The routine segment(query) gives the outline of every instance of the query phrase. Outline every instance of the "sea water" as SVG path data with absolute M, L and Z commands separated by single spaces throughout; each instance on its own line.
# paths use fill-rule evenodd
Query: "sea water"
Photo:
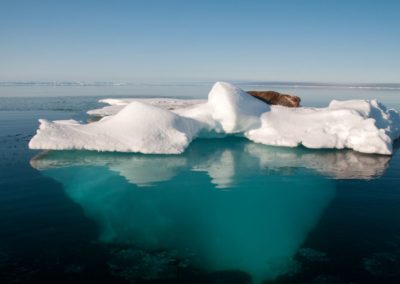
M 86 111 L 98 107 L 97 99 L 111 95 L 146 97 L 150 96 L 206 98 L 201 91 L 204 86 L 145 88 L 146 92 L 135 89 L 120 89 L 116 86 L 98 90 L 72 87 L 54 88 L 54 97 L 49 87 L 2 88 L 0 103 L 0 273 L 1 283 L 69 283 L 73 282 L 128 283 L 306 283 L 397 283 L 400 279 L 400 156 L 397 143 L 393 157 L 361 154 L 348 150 L 310 150 L 303 148 L 282 148 L 256 144 L 240 138 L 202 139 L 194 141 L 183 155 L 152 155 L 90 152 L 86 151 L 58 151 L 42 152 L 28 150 L 27 143 L 37 129 L 37 118 L 87 120 Z M 278 90 L 293 93 L 302 97 L 304 106 L 324 106 L 333 98 L 346 99 L 377 98 L 390 107 L 400 108 L 399 91 L 347 89 L 283 88 Z

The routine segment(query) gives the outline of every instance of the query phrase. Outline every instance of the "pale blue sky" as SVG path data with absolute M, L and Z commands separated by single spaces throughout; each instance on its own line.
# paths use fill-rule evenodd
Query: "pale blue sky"
M 392 0 L 372 1 L 328 1 L 277 1 L 204 1 L 152 1 L 40 1 L 0 0 L 0 80 L 55 80 L 118 81 L 142 82 L 147 81 L 262 80 L 337 82 L 400 82 L 400 1 Z

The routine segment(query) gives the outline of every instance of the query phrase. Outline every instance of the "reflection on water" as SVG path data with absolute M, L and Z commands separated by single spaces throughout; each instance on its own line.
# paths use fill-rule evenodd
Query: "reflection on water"
M 98 224 L 100 231 L 100 241 L 127 244 L 143 249 L 152 250 L 164 249 L 172 252 L 192 265 L 210 271 L 241 270 L 251 275 L 256 282 L 266 279 L 272 279 L 293 269 L 293 257 L 334 196 L 335 192 L 335 180 L 325 177 L 371 179 L 383 173 L 388 163 L 389 157 L 364 155 L 349 151 L 316 151 L 270 147 L 254 144 L 243 139 L 228 138 L 216 140 L 199 140 L 194 142 L 184 155 L 151 155 L 79 152 L 51 152 L 45 153 L 31 161 L 31 165 L 62 184 L 68 196 L 83 208 L 87 216 Z
M 336 179 L 373 179 L 383 174 L 390 160 L 390 156 L 364 154 L 348 150 L 311 150 L 299 147 L 299 148 L 272 147 L 250 142 L 237 138 L 228 138 L 226 139 L 211 139 L 194 141 L 187 151 L 181 155 L 152 155 L 90 152 L 86 151 L 59 151 L 45 152 L 31 161 L 33 167 L 42 170 L 63 167 L 90 166 L 106 166 L 112 171 L 117 172 L 129 182 L 138 186 L 152 185 L 158 182 L 168 181 L 181 172 L 189 170 L 206 172 L 211 177 L 211 182 L 219 188 L 231 187 L 235 185 L 235 179 L 253 175 L 259 171 L 275 171 L 281 175 L 292 175 L 295 170 L 310 169 L 323 176 Z

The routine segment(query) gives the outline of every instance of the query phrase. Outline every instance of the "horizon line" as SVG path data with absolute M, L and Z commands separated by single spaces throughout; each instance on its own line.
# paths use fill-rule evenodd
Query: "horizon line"
M 400 83 L 378 83 L 374 82 L 364 83 L 359 83 L 327 82 L 303 81 L 257 80 L 210 80 L 188 81 L 161 81 L 161 80 L 137 82 L 131 81 L 114 81 L 82 80 L 0 80 L 0 87 L 36 86 L 44 86 L 55 87 L 59 86 L 84 87 L 96 87 L 107 86 L 111 87 L 126 86 L 193 86 L 213 84 L 218 81 L 227 81 L 240 86 L 273 86 L 299 88 L 344 88 L 367 89 L 377 89 L 400 90 Z

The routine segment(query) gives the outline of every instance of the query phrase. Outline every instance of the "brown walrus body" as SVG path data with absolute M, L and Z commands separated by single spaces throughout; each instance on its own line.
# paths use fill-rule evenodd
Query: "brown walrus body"
M 286 94 L 282 94 L 278 92 L 272 91 L 248 91 L 247 93 L 259 99 L 268 104 L 273 105 L 279 105 L 289 107 L 299 107 L 300 105 L 300 101 L 301 101 L 300 97 Z

